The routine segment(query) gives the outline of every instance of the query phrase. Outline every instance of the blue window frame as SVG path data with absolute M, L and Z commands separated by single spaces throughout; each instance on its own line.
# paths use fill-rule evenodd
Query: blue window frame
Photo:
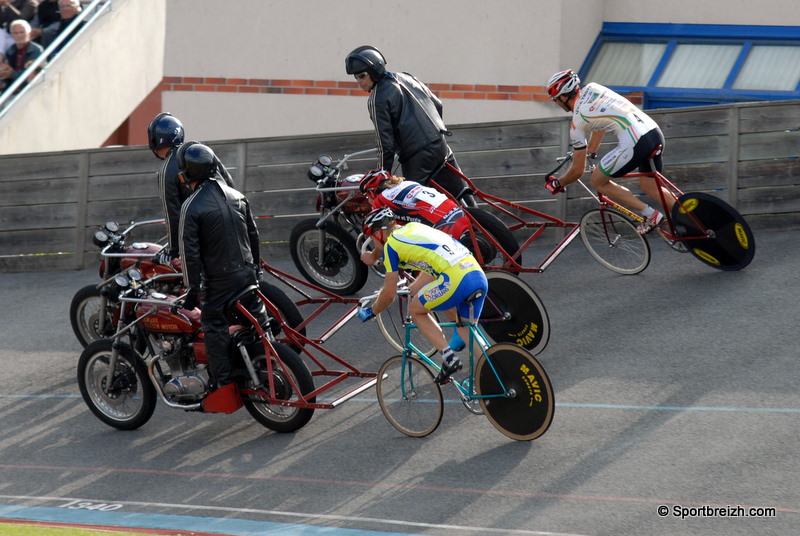
M 800 26 L 764 26 L 630 23 L 606 22 L 579 71 L 582 80 L 596 82 L 622 92 L 638 91 L 644 94 L 643 107 L 647 109 L 765 100 L 800 99 Z

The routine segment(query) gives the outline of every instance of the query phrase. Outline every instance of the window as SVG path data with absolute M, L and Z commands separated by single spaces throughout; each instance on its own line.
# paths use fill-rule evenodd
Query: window
M 621 92 L 640 91 L 644 93 L 644 108 L 651 108 L 750 101 L 800 98 L 800 27 L 757 26 L 620 23 L 606 23 L 580 70 L 581 79 L 594 81 Z

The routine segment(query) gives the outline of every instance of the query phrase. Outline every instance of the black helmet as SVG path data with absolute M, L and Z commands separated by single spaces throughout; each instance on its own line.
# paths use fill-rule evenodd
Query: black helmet
M 351 75 L 365 71 L 369 74 L 373 81 L 376 81 L 385 75 L 386 70 L 385 66 L 387 63 L 385 58 L 381 52 L 373 46 L 365 45 L 357 48 L 347 55 L 345 62 L 347 74 Z
M 207 146 L 195 141 L 190 141 L 180 146 L 177 151 L 176 156 L 176 163 L 179 171 L 178 176 L 182 182 L 186 183 L 203 181 L 211 177 L 217 170 L 217 160 L 213 151 Z
M 177 147 L 183 143 L 185 132 L 182 123 L 176 118 L 169 113 L 164 112 L 158 114 L 151 122 L 148 127 L 148 139 L 149 147 L 155 155 L 156 151 L 165 147 Z

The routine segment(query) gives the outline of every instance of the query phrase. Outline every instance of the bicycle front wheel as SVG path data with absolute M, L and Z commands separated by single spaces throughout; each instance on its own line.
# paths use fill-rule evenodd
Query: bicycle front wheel
M 546 432 L 552 422 L 555 406 L 552 386 L 548 376 L 541 364 L 528 352 L 516 345 L 504 343 L 492 346 L 487 351 L 488 358 L 482 355 L 478 360 L 475 368 L 476 390 L 481 397 L 488 397 L 479 399 L 484 410 L 485 415 L 495 428 L 512 439 L 529 441 L 538 438 Z
M 517 276 L 503 271 L 491 271 L 486 273 L 489 289 L 479 321 L 482 329 L 495 343 L 506 342 L 517 344 L 537 355 L 546 347 L 549 340 L 550 332 L 549 318 L 543 303 L 534 290 Z
M 393 304 L 389 307 L 376 315 L 376 322 L 379 329 L 384 338 L 394 350 L 401 352 L 404 350 L 405 332 L 404 318 L 408 304 L 408 298 L 400 297 L 397 304 Z M 422 334 L 418 329 L 413 329 L 411 335 L 411 343 L 425 355 L 429 357 L 433 356 L 437 350 Z M 438 315 L 431 310 L 435 322 L 439 323 Z
M 411 357 L 404 358 L 399 355 L 390 358 L 382 365 L 378 373 L 376 386 L 377 396 L 381 410 L 391 425 L 404 434 L 413 437 L 423 437 L 433 432 L 440 424 L 443 414 L 443 397 L 439 386 L 434 381 L 433 373 L 421 360 Z
M 580 235 L 586 249 L 601 265 L 614 272 L 625 275 L 638 274 L 648 266 L 650 259 L 650 252 L 649 245 L 645 237 L 637 232 L 636 227 L 628 218 L 618 211 L 611 209 L 595 209 L 584 214 L 580 221 Z

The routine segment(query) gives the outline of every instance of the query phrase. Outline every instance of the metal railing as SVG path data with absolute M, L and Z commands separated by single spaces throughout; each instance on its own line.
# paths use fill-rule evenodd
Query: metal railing
M 39 57 L 34 60 L 0 96 L 0 120 L 18 100 L 38 83 L 45 82 L 48 66 L 60 56 L 70 43 L 83 33 L 102 15 L 111 10 L 112 0 L 93 0 L 89 5 L 85 7 L 74 19 L 54 40 Z M 65 42 L 69 42 L 62 49 L 61 45 Z M 77 28 L 85 21 L 81 29 Z M 33 75 L 33 77 L 28 84 L 28 79 Z

